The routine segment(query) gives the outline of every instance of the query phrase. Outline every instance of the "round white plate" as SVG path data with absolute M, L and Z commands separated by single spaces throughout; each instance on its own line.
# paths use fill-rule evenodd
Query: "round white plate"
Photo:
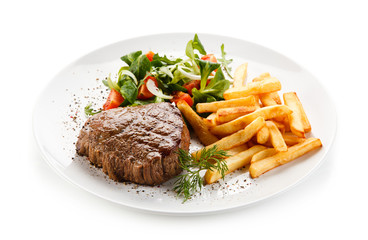
M 282 92 L 295 91 L 301 100 L 312 126 L 312 133 L 307 135 L 317 137 L 322 140 L 323 146 L 320 150 L 314 151 L 290 163 L 268 172 L 256 179 L 251 179 L 246 168 L 237 171 L 227 176 L 225 180 L 205 187 L 189 201 L 182 203 L 182 198 L 177 198 L 172 189 L 172 180 L 156 187 L 141 186 L 127 183 L 117 183 L 110 180 L 98 169 L 90 165 L 86 159 L 75 155 L 75 143 L 80 129 L 86 119 L 83 112 L 84 106 L 90 102 L 99 107 L 103 102 L 102 96 L 107 96 L 106 88 L 101 85 L 101 80 L 112 73 L 113 78 L 123 64 L 120 57 L 133 51 L 140 50 L 144 52 L 151 50 L 165 55 L 180 57 L 185 55 L 186 43 L 193 38 L 194 34 L 182 33 L 172 33 L 147 36 L 126 40 L 101 48 L 79 59 L 62 70 L 47 86 L 39 98 L 34 110 L 33 121 L 34 134 L 43 156 L 53 169 L 66 179 L 85 190 L 110 201 L 134 208 L 158 213 L 183 215 L 216 212 L 242 207 L 270 197 L 292 187 L 306 177 L 319 166 L 332 144 L 336 129 L 336 115 L 333 103 L 320 83 L 313 75 L 296 63 L 283 55 L 261 46 L 242 40 L 221 36 L 205 34 L 198 34 L 208 53 L 214 53 L 221 57 L 220 45 L 224 43 L 228 57 L 234 59 L 232 65 L 233 69 L 243 62 L 248 62 L 248 80 L 264 72 L 268 72 L 279 79 L 282 84 Z

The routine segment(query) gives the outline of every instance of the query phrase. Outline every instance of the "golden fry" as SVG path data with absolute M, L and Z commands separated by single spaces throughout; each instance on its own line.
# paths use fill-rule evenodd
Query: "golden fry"
M 265 149 L 259 152 L 254 155 L 253 156 L 251 160 L 251 164 L 255 162 L 274 155 L 279 152 L 276 149 L 272 148 L 268 148 L 266 149 Z
M 225 91 L 223 96 L 226 100 L 249 96 L 249 95 L 253 95 L 266 93 L 273 92 L 281 90 L 281 83 L 275 78 L 267 78 L 267 79 L 257 82 L 251 82 L 246 84 L 245 86 L 237 88 L 232 88 Z
M 303 142 L 295 145 L 288 148 L 288 151 L 284 152 L 279 152 L 272 156 L 256 162 L 252 163 L 249 168 L 249 171 L 252 178 L 255 178 L 270 170 L 279 166 L 287 163 L 307 153 L 322 146 L 320 139 L 314 138 L 309 138 Z
M 236 107 L 241 106 L 255 106 L 256 104 L 256 100 L 254 96 L 247 96 L 249 97 L 239 98 L 227 101 L 220 101 L 205 103 L 199 103 L 196 105 L 196 109 L 198 113 L 211 112 L 215 112 L 219 109 L 224 108 Z
M 305 138 L 301 138 L 291 133 L 284 133 L 283 136 L 285 143 L 289 146 L 291 146 L 302 142 L 305 141 Z
M 248 149 L 237 154 L 226 159 L 225 159 L 228 169 L 228 170 L 225 174 L 225 175 L 230 173 L 249 164 L 251 160 L 253 155 L 267 148 L 264 148 L 266 147 L 260 145 L 256 145 Z M 204 177 L 206 184 L 210 184 L 215 182 L 221 178 L 221 174 L 219 172 L 215 171 L 207 170 Z
M 275 149 L 276 150 L 280 152 L 287 151 L 287 146 L 283 138 L 281 133 L 273 121 L 266 121 L 266 126 L 268 127 L 270 135 L 270 139 L 271 143 Z
M 247 142 L 265 125 L 265 121 L 263 117 L 259 117 L 256 119 L 246 127 L 242 130 L 238 131 L 235 133 L 229 136 L 223 138 L 212 144 L 193 153 L 192 156 L 198 159 L 200 156 L 203 149 L 208 149 L 214 146 L 215 145 L 217 145 L 217 149 L 222 150 L 227 150 L 243 144 Z
M 248 149 L 248 147 L 246 143 L 245 144 L 232 148 L 228 150 L 227 149 L 227 154 L 230 156 L 232 156 L 244 151 Z
M 248 63 L 244 63 L 236 68 L 233 79 L 234 80 L 233 85 L 234 88 L 240 87 L 244 86 L 246 77 L 247 77 L 247 71 Z
M 228 122 L 233 120 L 237 118 L 245 115 L 255 111 L 256 110 L 256 106 L 240 106 L 242 107 L 224 108 L 220 109 L 217 111 L 216 118 L 218 124 L 220 124 Z
M 260 75 L 260 76 L 253 79 L 252 82 L 256 82 L 264 80 L 265 78 L 269 78 L 271 77 L 270 73 L 266 72 L 261 74 Z
M 262 127 L 258 132 L 257 135 L 257 142 L 260 144 L 264 144 L 268 141 L 269 137 L 269 130 L 267 126 Z
M 181 112 L 190 124 L 198 137 L 202 144 L 206 145 L 206 146 L 218 141 L 219 139 L 210 132 L 209 129 L 206 124 L 201 117 L 197 115 L 191 107 L 184 101 L 177 102 L 177 106 Z
M 273 106 L 261 108 L 252 113 L 246 115 L 238 118 L 232 121 L 214 127 L 210 129 L 213 134 L 220 136 L 226 136 L 238 131 L 242 129 L 253 121 L 258 117 L 262 117 L 266 120 L 280 116 L 283 116 L 288 115 L 292 113 L 291 109 L 284 105 L 275 105 L 277 106 Z
M 300 137 L 305 137 L 304 124 L 303 126 L 302 118 L 302 114 L 298 102 L 300 103 L 295 93 L 296 92 L 291 92 L 287 93 L 284 93 L 283 96 L 285 104 L 286 105 L 292 109 L 293 113 L 288 116 L 290 124 L 290 128 L 292 132 L 296 135 Z

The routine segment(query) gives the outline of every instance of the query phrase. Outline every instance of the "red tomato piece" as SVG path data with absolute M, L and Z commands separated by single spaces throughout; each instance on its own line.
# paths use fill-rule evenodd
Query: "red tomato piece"
M 177 91 L 175 92 L 174 93 L 173 98 L 169 101 L 176 103 L 176 104 L 180 101 L 186 101 L 190 107 L 191 106 L 193 105 L 193 101 L 191 97 L 188 93 L 185 93 L 181 91 Z
M 149 76 L 145 78 L 144 83 L 140 86 L 138 90 L 138 94 L 137 98 L 141 100 L 143 100 L 151 98 L 154 96 L 148 89 L 146 84 L 148 80 L 153 80 L 157 88 L 158 86 L 157 80 L 154 77 L 150 76 Z
M 200 88 L 200 82 L 202 81 L 198 80 L 193 80 L 189 82 L 184 84 L 183 87 L 187 89 L 188 93 L 192 96 L 192 89 L 195 88 L 199 90 Z
M 151 51 L 150 50 L 147 54 L 146 52 L 146 55 L 149 60 L 149 61 L 153 61 L 153 57 L 155 53 Z
M 108 97 L 106 102 L 103 106 L 103 110 L 107 110 L 119 107 L 124 101 L 124 99 L 120 93 L 114 89 L 112 89 Z
M 204 56 L 201 58 L 203 60 L 212 62 L 217 63 L 217 60 L 215 56 L 213 55 L 215 54 L 208 54 Z

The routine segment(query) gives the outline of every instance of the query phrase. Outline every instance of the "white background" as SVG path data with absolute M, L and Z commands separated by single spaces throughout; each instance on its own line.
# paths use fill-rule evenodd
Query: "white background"
M 0 239 L 71 239 L 152 238 L 156 235 L 163 239 L 211 238 L 274 239 L 335 239 L 339 237 L 350 239 L 363 239 L 367 237 L 366 228 L 368 210 L 367 183 L 368 161 L 367 152 L 367 95 L 368 38 L 367 33 L 368 13 L 363 1 L 199 1 L 58 1 L 13 1 L 0 4 L 1 105 L 1 127 L 0 220 Z M 169 217 L 138 212 L 106 201 L 75 187 L 58 176 L 42 159 L 33 139 L 31 127 L 31 115 L 35 100 L 49 80 L 65 66 L 86 53 L 114 42 L 134 37 L 165 32 L 191 32 L 221 34 L 254 42 L 283 53 L 309 70 L 325 85 L 336 105 L 338 116 L 338 130 L 335 143 L 322 166 L 308 179 L 294 188 L 278 196 L 247 208 L 222 214 L 192 217 Z

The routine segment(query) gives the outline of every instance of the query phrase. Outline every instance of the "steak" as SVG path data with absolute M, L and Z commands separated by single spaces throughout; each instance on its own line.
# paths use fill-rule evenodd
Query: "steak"
M 177 151 L 180 148 L 184 150 L 189 150 L 190 138 L 189 132 L 178 109 L 170 103 L 164 102 L 132 107 L 116 108 L 99 113 L 89 118 L 81 130 L 76 146 L 78 155 L 86 156 L 93 165 L 100 167 L 113 180 L 122 182 L 128 181 L 140 184 L 153 185 L 162 183 L 179 174 L 182 170 L 179 162 Z

